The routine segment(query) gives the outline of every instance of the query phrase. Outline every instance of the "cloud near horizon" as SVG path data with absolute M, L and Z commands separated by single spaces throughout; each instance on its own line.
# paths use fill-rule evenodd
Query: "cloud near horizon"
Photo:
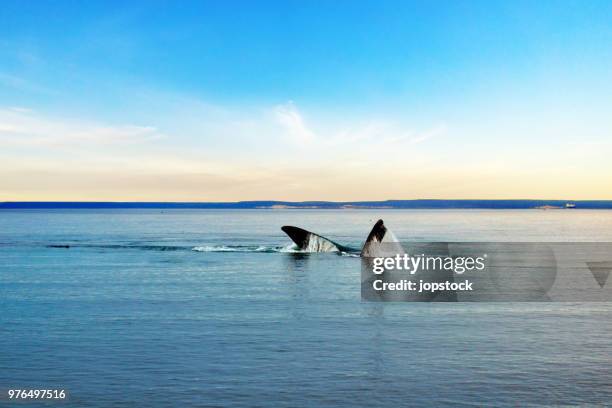
M 96 121 L 56 117 L 25 108 L 0 108 L 0 142 L 2 163 L 0 167 L 6 176 L 0 183 L 1 200 L 231 200 L 272 198 L 285 199 L 315 199 L 320 195 L 343 200 L 358 178 L 362 184 L 373 178 L 370 169 L 375 166 L 381 171 L 392 163 L 391 157 L 398 146 L 413 144 L 415 138 L 424 138 L 413 131 L 403 130 L 394 125 L 373 120 L 358 126 L 319 124 L 311 128 L 293 101 L 267 108 L 245 111 L 205 104 L 197 105 L 204 122 L 193 124 L 187 132 L 179 126 L 169 132 L 162 132 L 155 124 L 112 124 Z M 422 133 L 428 138 L 440 128 L 433 128 Z M 379 163 L 381 153 L 389 158 L 384 164 Z M 257 154 L 243 147 L 251 144 Z
M 217 201 L 273 199 L 284 200 L 342 200 L 434 198 L 557 198 L 564 189 L 553 180 L 545 186 L 537 186 L 544 179 L 553 179 L 558 175 L 542 169 L 534 176 L 524 168 L 525 159 L 501 166 L 484 157 L 475 162 L 440 151 L 440 143 L 455 143 L 450 128 L 443 121 L 420 131 L 388 118 L 367 118 L 330 122 L 302 112 L 294 101 L 256 109 L 242 109 L 199 103 L 186 110 L 194 122 L 182 121 L 179 114 L 175 122 L 113 123 L 53 116 L 25 108 L 0 108 L 0 168 L 5 176 L 0 182 L 0 200 Z M 583 191 L 583 197 L 600 198 Z M 534 197 L 530 189 L 543 195 Z

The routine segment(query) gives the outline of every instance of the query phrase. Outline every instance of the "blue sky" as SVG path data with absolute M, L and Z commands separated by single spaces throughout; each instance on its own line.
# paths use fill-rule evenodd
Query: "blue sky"
M 8 199 L 155 200 L 328 199 L 332 200 L 426 198 L 612 198 L 612 144 L 612 3 L 603 1 L 507 2 L 250 1 L 238 2 L 2 2 L 0 16 L 0 167 L 9 177 L 0 182 L 0 195 Z

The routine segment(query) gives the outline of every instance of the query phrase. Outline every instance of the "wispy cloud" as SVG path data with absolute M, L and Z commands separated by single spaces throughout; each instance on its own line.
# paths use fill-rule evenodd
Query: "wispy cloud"
M 313 131 L 306 125 L 301 113 L 300 113 L 295 105 L 291 100 L 287 103 L 276 106 L 274 110 L 276 119 L 290 137 L 300 143 L 307 143 L 313 141 L 316 137 Z
M 57 146 L 100 145 L 106 145 L 132 143 L 140 143 L 158 139 L 164 136 L 154 127 L 129 124 L 111 125 L 100 123 L 93 123 L 80 120 L 54 118 L 45 116 L 24 108 L 0 109 L 0 144 L 7 145 L 52 147 Z
M 397 148 L 398 145 L 415 145 L 445 134 L 448 129 L 445 124 L 441 124 L 422 130 L 415 130 L 393 121 L 371 120 L 367 122 L 354 125 L 348 129 L 341 130 L 333 134 L 326 142 L 333 146 L 352 144 L 375 144 L 393 149 Z
M 165 114 L 136 123 L 113 123 L 55 116 L 21 107 L 0 108 L 0 169 L 7 177 L 0 179 L 0 195 L 12 199 L 73 199 L 218 200 L 271 199 L 360 198 L 364 189 L 380 198 L 389 193 L 386 180 L 389 174 L 409 174 L 413 178 L 421 179 L 426 155 L 416 155 L 407 147 L 422 143 L 445 132 L 447 127 L 440 125 L 418 132 L 396 121 L 374 118 L 352 121 L 348 118 L 325 119 L 313 112 L 304 113 L 292 102 L 255 109 L 244 109 L 200 103 L 189 104 L 182 100 L 176 106 L 153 110 Z
M 303 144 L 308 144 L 310 148 L 343 147 L 370 145 L 376 145 L 380 148 L 396 149 L 398 145 L 412 145 L 422 143 L 435 137 L 444 135 L 448 130 L 446 124 L 439 124 L 423 130 L 416 130 L 396 121 L 385 119 L 362 119 L 358 121 L 340 119 L 333 123 L 326 123 L 318 122 L 313 118 L 314 125 L 307 124 L 302 113 L 293 101 L 274 107 L 275 118 L 281 127 L 280 131 L 285 134 L 286 139 Z
M 417 144 L 422 143 L 436 137 L 442 136 L 447 133 L 448 129 L 445 124 L 440 124 L 421 132 L 416 132 L 410 135 L 407 139 L 408 143 L 413 144 Z

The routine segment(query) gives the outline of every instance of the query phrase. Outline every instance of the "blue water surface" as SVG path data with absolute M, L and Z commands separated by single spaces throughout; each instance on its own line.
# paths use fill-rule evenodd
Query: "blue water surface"
M 258 406 L 280 407 L 507 406 L 609 405 L 612 400 L 612 305 L 608 303 L 478 303 L 474 304 L 368 303 L 360 300 L 360 258 L 335 254 L 303 254 L 293 252 L 288 238 L 280 231 L 280 225 L 299 225 L 358 249 L 375 220 L 382 217 L 401 239 L 416 241 L 612 241 L 612 211 L 386 210 L 5 210 L 0 212 L 0 389 L 23 388 L 66 389 L 70 398 L 65 402 L 34 403 L 39 405 L 75 407 Z M 12 406 L 3 395 L 0 404 Z

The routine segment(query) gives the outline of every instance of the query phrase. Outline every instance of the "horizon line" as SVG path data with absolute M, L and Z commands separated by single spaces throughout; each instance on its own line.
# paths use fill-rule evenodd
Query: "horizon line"
M 165 209 L 270 209 L 274 210 L 283 209 L 381 209 L 612 209 L 612 200 L 558 200 L 512 199 L 414 199 L 412 200 L 354 201 L 302 201 L 298 202 L 269 200 L 226 202 L 135 202 L 69 201 L 0 202 L 0 209 Z
M 612 202 L 612 199 L 577 199 L 555 198 L 417 198 L 413 199 L 382 199 L 378 200 L 374 199 L 336 200 L 315 199 L 303 200 L 263 199 L 243 200 L 207 201 L 182 201 L 132 200 L 8 200 L 0 201 L 0 204 L 15 203 L 108 203 L 127 204 L 132 203 L 136 204 L 141 203 L 145 204 L 149 203 L 154 204 L 220 204 L 243 203 L 259 203 L 264 202 L 287 203 L 310 203 L 314 202 L 323 203 L 359 203 L 370 202 L 374 203 L 385 202 L 403 202 L 426 201 L 489 201 L 493 202 L 498 201 L 549 201 L 574 203 L 575 202 Z

